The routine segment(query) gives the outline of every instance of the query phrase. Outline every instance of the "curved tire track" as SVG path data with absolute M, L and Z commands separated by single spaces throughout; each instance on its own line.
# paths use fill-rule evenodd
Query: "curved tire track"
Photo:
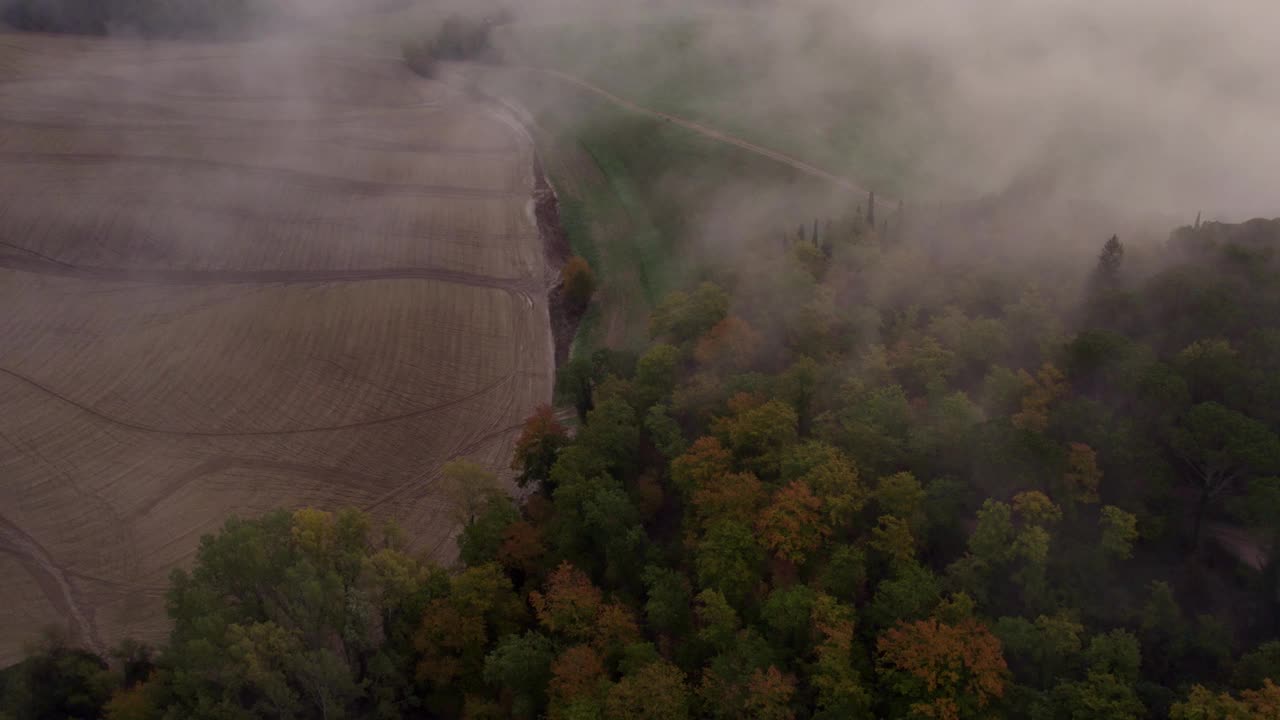
M 244 175 L 286 180 L 297 186 L 359 195 L 376 196 L 399 193 L 445 198 L 486 199 L 510 199 L 525 196 L 517 191 L 473 189 L 447 186 L 384 182 L 360 180 L 291 169 L 205 159 L 152 155 L 79 153 L 0 152 L 0 163 L 38 165 L 104 166 L 121 163 L 155 165 L 190 172 L 194 167 L 232 172 L 240 176 Z
M 5 517 L 0 514 L 0 551 L 13 555 L 31 574 L 56 610 L 70 622 L 80 641 L 89 646 L 91 650 L 100 655 L 105 654 L 105 648 L 99 636 L 91 615 L 85 612 L 68 578 L 68 574 L 35 539 Z
M 73 265 L 6 242 L 0 244 L 26 253 L 31 256 L 0 255 L 0 268 L 26 273 L 74 278 L 92 281 L 136 282 L 149 284 L 195 286 L 263 284 L 289 285 L 394 280 L 429 280 L 469 286 L 495 289 L 522 296 L 540 289 L 538 283 L 528 278 L 496 278 L 469 272 L 426 267 L 392 268 L 378 268 L 358 270 L 199 270 L 177 269 L 131 269 Z
M 190 431 L 156 427 L 135 423 L 108 415 L 92 407 L 79 402 L 27 376 L 13 370 L 0 367 L 0 375 L 8 376 L 40 391 L 93 417 L 113 425 L 140 432 L 153 434 L 192 438 L 228 438 L 277 437 L 359 429 L 398 422 L 422 416 L 458 405 L 483 396 L 513 379 L 516 373 L 510 373 L 474 391 L 432 406 L 394 415 L 336 425 L 289 429 L 237 432 Z

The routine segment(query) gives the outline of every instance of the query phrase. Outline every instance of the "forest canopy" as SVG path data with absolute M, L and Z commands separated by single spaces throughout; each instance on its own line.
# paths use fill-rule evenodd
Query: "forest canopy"
M 898 304 L 859 278 L 888 277 L 908 250 L 856 221 L 830 230 L 817 255 L 797 242 L 776 246 L 764 263 L 726 269 L 666 299 L 652 316 L 652 343 L 638 354 L 604 350 L 568 362 L 560 387 L 576 419 L 545 407 L 528 420 L 512 465 L 529 496 L 516 504 L 481 467 L 459 462 L 447 469 L 449 494 L 458 509 L 460 566 L 447 571 L 411 554 L 394 528 L 377 528 L 363 513 L 303 510 L 229 522 L 219 535 L 204 538 L 193 570 L 174 573 L 168 605 L 174 631 L 155 652 L 133 645 L 117 649 L 111 663 L 52 640 L 4 676 L 2 712 L 18 717 L 210 718 L 254 717 L 777 718 L 1275 718 L 1280 707 L 1280 606 L 1275 590 L 1280 510 L 1280 326 L 1279 222 L 1183 228 L 1157 254 L 1134 258 L 1119 240 L 1105 243 L 1084 284 L 1069 292 L 1024 281 L 1011 266 L 976 281 L 971 268 L 931 268 L 933 303 Z

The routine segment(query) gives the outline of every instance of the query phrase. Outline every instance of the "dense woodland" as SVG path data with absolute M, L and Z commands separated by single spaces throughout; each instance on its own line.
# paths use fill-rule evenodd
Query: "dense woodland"
M 162 649 L 127 645 L 100 659 L 53 637 L 2 677 L 0 715 L 15 718 L 506 718 L 856 718 L 1231 719 L 1280 717 L 1280 601 L 1276 571 L 1280 564 L 1280 221 L 1184 228 L 1140 262 L 1112 239 L 1072 292 L 1047 292 L 1013 266 L 946 267 L 855 222 L 779 244 L 664 300 L 651 319 L 652 344 L 639 355 L 603 350 L 562 367 L 559 388 L 578 420 L 545 408 L 527 420 L 512 466 L 528 496 L 516 503 L 487 470 L 461 460 L 447 466 L 441 481 L 461 524 L 459 567 L 447 571 L 415 556 L 394 528 L 377 527 L 362 513 L 304 510 L 230 522 L 218 536 L 204 538 L 193 570 L 175 572 L 168 600 L 173 632 Z

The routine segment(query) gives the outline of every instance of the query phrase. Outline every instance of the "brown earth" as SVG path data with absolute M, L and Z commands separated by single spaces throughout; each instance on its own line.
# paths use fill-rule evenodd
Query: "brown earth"
M 164 633 L 163 596 L 170 570 L 188 563 L 201 535 L 216 530 L 229 515 L 254 515 L 273 508 L 358 506 L 401 523 L 420 549 L 447 563 L 454 553 L 447 501 L 433 489 L 442 462 L 464 455 L 504 471 L 519 423 L 552 392 L 553 354 L 546 295 L 554 273 L 538 236 L 532 145 L 512 117 L 457 90 L 413 75 L 395 59 L 364 57 L 271 42 L 227 46 L 0 34 L 0 307 L 0 642 L 0 663 L 12 662 L 45 624 L 64 624 L 87 646 L 99 649 L 127 636 L 157 642 Z

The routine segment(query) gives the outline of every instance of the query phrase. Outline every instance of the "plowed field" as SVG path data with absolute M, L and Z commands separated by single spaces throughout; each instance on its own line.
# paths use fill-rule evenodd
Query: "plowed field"
M 396 61 L 272 44 L 208 45 L 0 34 L 0 560 L 0 664 L 18 659 L 22 643 L 48 624 L 65 624 L 81 642 L 98 649 L 126 636 L 157 641 L 164 631 L 163 596 L 169 572 L 189 560 L 201 535 L 213 531 L 231 514 L 252 515 L 277 507 L 356 506 L 400 522 L 420 548 L 447 560 L 454 551 L 446 501 L 433 488 L 441 463 L 463 455 L 503 469 L 521 419 L 550 396 L 553 360 L 545 297 L 548 275 L 533 214 L 533 150 L 519 126 L 478 100 L 411 74 Z

